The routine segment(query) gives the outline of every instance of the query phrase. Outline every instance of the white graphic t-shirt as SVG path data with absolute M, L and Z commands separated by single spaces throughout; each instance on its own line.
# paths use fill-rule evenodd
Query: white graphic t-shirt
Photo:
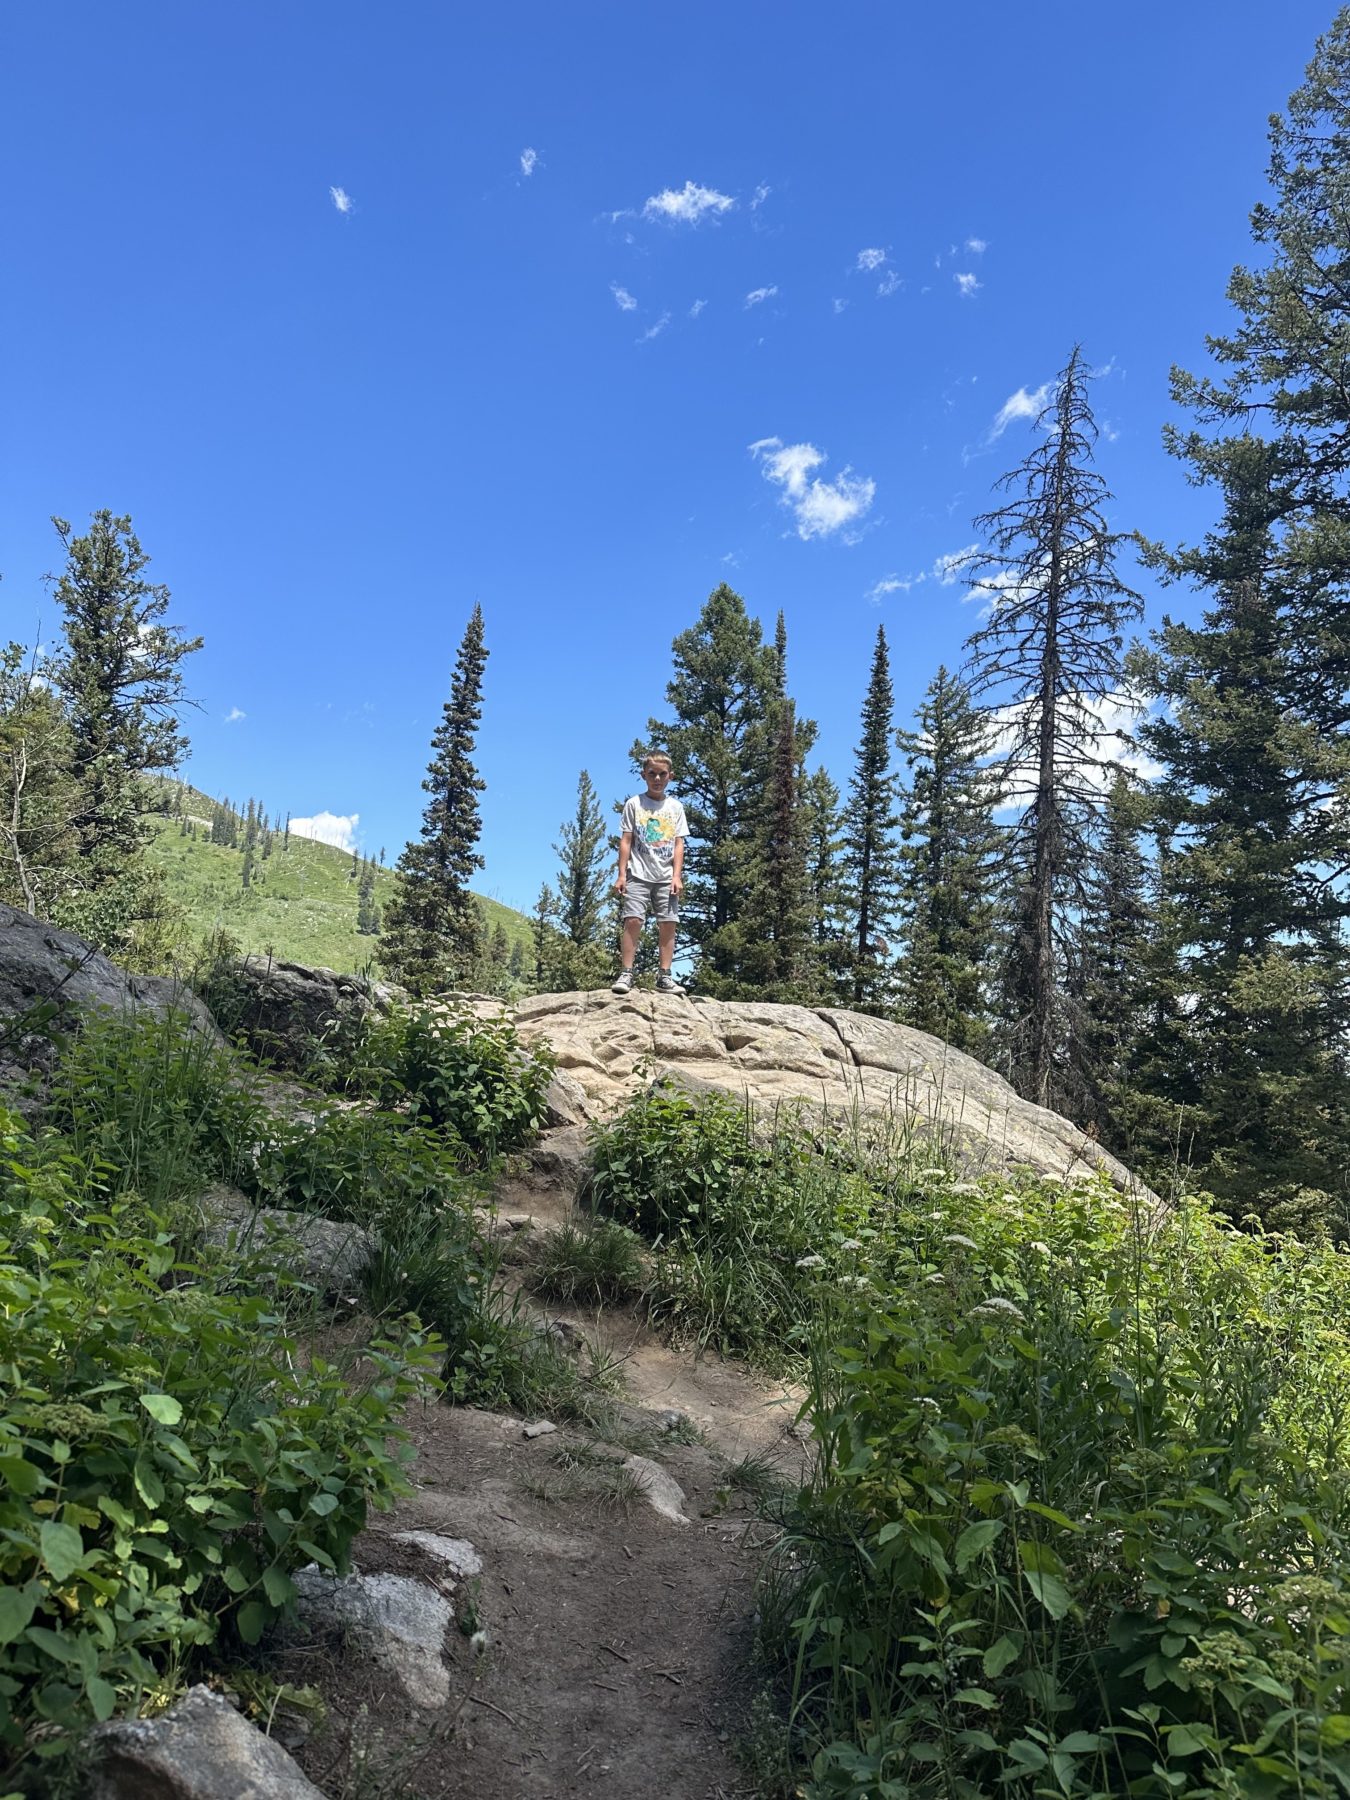
M 657 801 L 644 792 L 631 797 L 625 804 L 622 816 L 622 831 L 631 834 L 631 847 L 626 874 L 635 879 L 667 884 L 671 879 L 676 841 L 689 836 L 684 808 L 679 801 L 668 796 Z

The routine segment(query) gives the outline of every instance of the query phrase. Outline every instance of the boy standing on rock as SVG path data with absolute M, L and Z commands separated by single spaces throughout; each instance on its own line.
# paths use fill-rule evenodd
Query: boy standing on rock
M 683 805 L 666 794 L 673 770 L 670 757 L 655 751 L 646 756 L 641 767 L 647 790 L 630 798 L 623 808 L 616 889 L 622 900 L 621 970 L 611 990 L 622 995 L 632 991 L 634 959 L 645 920 L 650 912 L 658 922 L 660 968 L 655 991 L 674 994 L 684 992 L 672 974 L 687 827 Z

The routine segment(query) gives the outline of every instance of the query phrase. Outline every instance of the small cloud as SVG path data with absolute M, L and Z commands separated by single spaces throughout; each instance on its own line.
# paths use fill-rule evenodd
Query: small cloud
M 735 206 L 734 198 L 687 180 L 682 190 L 667 189 L 648 198 L 642 209 L 644 217 L 667 222 L 697 224 L 707 216 L 718 217 Z
M 244 721 L 247 717 L 246 712 L 237 706 L 233 706 L 230 710 L 224 717 L 224 721 L 226 724 Z
M 875 494 L 875 482 L 870 478 L 856 476 L 848 466 L 831 482 L 812 477 L 812 471 L 827 461 L 825 454 L 808 443 L 786 445 L 777 437 L 757 440 L 749 448 L 752 455 L 762 460 L 764 477 L 784 490 L 781 503 L 793 513 L 798 536 L 804 540 L 829 536 L 854 524 L 871 508 Z
M 887 262 L 887 254 L 885 250 L 878 247 L 864 248 L 858 252 L 855 267 L 856 271 L 873 272 Z
M 895 293 L 904 285 L 902 277 L 893 269 L 889 269 L 878 284 L 877 293 L 883 297 L 889 297 Z
M 979 544 L 970 544 L 954 552 L 941 554 L 936 558 L 931 571 L 932 577 L 941 586 L 951 586 L 960 578 L 969 561 L 978 552 Z
M 344 188 L 337 186 L 330 186 L 329 191 L 333 205 L 340 214 L 347 215 L 352 211 L 353 201 Z
M 865 597 L 870 604 L 878 605 L 889 595 L 897 591 L 908 592 L 915 584 L 915 578 L 903 578 L 890 574 L 880 579 L 866 592 Z M 923 576 L 916 578 L 921 581 Z
M 1019 420 L 1037 418 L 1047 404 L 1050 383 L 1046 382 L 1032 392 L 1023 386 L 1010 395 L 998 412 L 990 428 L 986 441 L 991 444 L 1000 437 L 1010 424 Z
M 980 290 L 983 285 L 973 273 L 956 273 L 953 277 L 961 297 L 966 298 L 972 297 Z
M 750 309 L 777 295 L 779 290 L 776 284 L 769 286 L 764 286 L 751 291 L 746 295 L 744 303 L 745 309 Z
M 840 314 L 845 310 L 849 303 L 847 299 L 835 297 L 832 302 L 833 310 L 836 315 Z
M 671 316 L 670 312 L 666 310 L 652 326 L 642 333 L 637 341 L 640 343 L 649 341 L 659 336 L 669 325 Z
M 987 241 L 977 237 L 970 237 L 965 240 L 964 248 L 970 254 L 978 256 L 983 254 L 987 247 Z
M 525 178 L 529 178 L 533 173 L 538 161 L 538 154 L 535 149 L 528 147 L 521 151 L 519 161 L 521 172 Z
M 611 283 L 611 291 L 620 310 L 629 312 L 637 309 L 638 301 L 625 288 L 616 283 Z
M 699 299 L 695 300 L 689 310 L 688 316 L 692 319 L 697 318 L 706 307 L 707 303 L 706 299 Z
M 756 188 L 750 203 L 750 208 L 753 212 L 760 207 L 773 191 L 769 184 L 761 182 Z
M 309 818 L 291 818 L 290 829 L 292 835 L 330 845 L 349 851 L 356 848 L 356 831 L 359 821 L 359 814 L 335 815 L 327 811 L 322 811 Z
M 721 565 L 733 568 L 739 568 L 742 563 L 742 553 L 738 551 L 731 551 L 724 554 L 720 559 Z

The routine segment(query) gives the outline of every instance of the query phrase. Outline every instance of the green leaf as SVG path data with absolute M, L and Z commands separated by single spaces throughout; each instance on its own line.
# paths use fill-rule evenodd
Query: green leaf
M 282 1607 L 296 1597 L 297 1589 L 287 1573 L 277 1565 L 273 1565 L 264 1571 L 262 1579 L 263 1587 L 269 1601 L 275 1607 Z
M 325 1517 L 333 1512 L 339 1504 L 338 1496 L 325 1492 L 319 1492 L 312 1496 L 309 1502 L 309 1511 L 321 1517 Z M 882 1542 L 886 1541 L 884 1534 L 891 1527 L 886 1527 L 877 1541 Z
M 158 1422 L 168 1426 L 176 1425 L 182 1420 L 183 1410 L 181 1403 L 175 1397 L 162 1393 L 144 1393 L 139 1396 L 140 1405 Z
M 986 1649 L 982 1660 L 983 1674 L 992 1679 L 997 1677 L 1016 1661 L 1021 1652 L 1022 1644 L 1020 1637 L 1006 1633 Z
M 115 1709 L 117 1698 L 115 1689 L 102 1677 L 95 1674 L 87 1678 L 85 1687 L 95 1719 L 101 1722 L 107 1720 Z
M 46 1520 L 41 1527 L 39 1537 L 40 1560 L 59 1584 L 65 1584 L 83 1563 L 84 1547 L 81 1533 L 73 1527 L 53 1520 Z
M 1066 1617 L 1072 1603 L 1069 1591 L 1062 1581 L 1048 1572 L 1024 1569 L 1024 1578 L 1032 1592 L 1055 1620 Z
M 18 1455 L 7 1455 L 0 1458 L 0 1476 L 12 1493 L 21 1497 L 28 1497 L 34 1494 L 45 1481 L 41 1470 Z
M 267 1609 L 257 1600 L 245 1603 L 239 1610 L 236 1616 L 236 1625 L 240 1636 L 246 1644 L 252 1645 L 257 1643 L 268 1621 Z
M 1084 1731 L 1076 1731 L 1063 1738 L 1056 1747 L 1057 1751 L 1073 1754 L 1091 1753 L 1099 1750 L 1102 1746 L 1102 1739 L 1097 1733 Z
M 995 1541 L 1005 1528 L 1003 1520 L 987 1519 L 968 1525 L 960 1535 L 955 1546 L 954 1559 L 957 1571 L 962 1572 Z
M 1206 1748 L 1205 1741 L 1187 1724 L 1180 1724 L 1167 1730 L 1167 1749 L 1169 1755 L 1181 1757 L 1198 1754 Z
M 32 1618 L 43 1591 L 39 1583 L 29 1582 L 22 1587 L 0 1586 L 0 1645 L 11 1643 L 25 1631 Z

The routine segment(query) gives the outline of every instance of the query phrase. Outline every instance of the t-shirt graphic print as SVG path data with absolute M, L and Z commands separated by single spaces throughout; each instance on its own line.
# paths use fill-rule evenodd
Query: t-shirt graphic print
M 664 883 L 671 880 L 676 840 L 689 836 L 684 809 L 679 801 L 668 796 L 657 802 L 644 793 L 633 796 L 625 804 L 622 817 L 622 831 L 632 835 L 627 874 L 634 879 Z

